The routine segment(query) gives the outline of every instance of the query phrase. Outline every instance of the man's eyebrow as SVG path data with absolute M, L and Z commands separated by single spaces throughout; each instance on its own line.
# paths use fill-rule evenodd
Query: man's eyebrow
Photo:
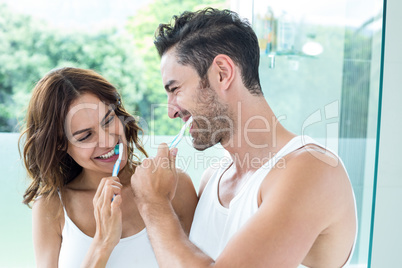
M 91 128 L 88 128 L 80 130 L 74 132 L 72 135 L 74 136 L 90 130 L 91 130 Z M 105 115 L 101 122 L 101 124 L 103 124 L 108 115 L 114 110 L 110 109 Z
M 164 87 L 167 92 L 171 92 L 170 86 L 171 86 L 178 81 L 175 80 L 171 80 L 167 82 Z

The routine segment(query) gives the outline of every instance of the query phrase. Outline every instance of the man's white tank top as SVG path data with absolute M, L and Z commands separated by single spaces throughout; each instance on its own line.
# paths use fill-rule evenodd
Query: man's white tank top
M 144 267 L 149 268 L 158 267 L 158 265 L 145 228 L 142 231 L 130 237 L 122 238 L 113 250 L 111 255 L 107 263 L 106 267 L 131 267 Z M 68 216 L 63 205 L 65 221 L 64 227 L 62 233 L 62 241 L 59 258 L 58 267 L 61 268 L 75 268 L 80 267 L 83 261 L 93 239 L 82 232 Z
M 221 176 L 229 167 L 232 163 L 229 161 L 221 162 L 221 165 L 211 177 L 205 187 L 198 203 L 190 233 L 190 240 L 208 255 L 215 260 L 223 250 L 230 239 L 258 210 L 258 194 L 261 183 L 269 172 L 282 157 L 308 144 L 315 144 L 323 148 L 325 148 L 308 136 L 297 136 L 290 141 L 274 156 L 269 160 L 250 177 L 231 201 L 228 208 L 223 207 L 218 198 L 218 186 Z M 347 262 L 348 264 L 353 254 L 354 246 Z M 299 265 L 300 268 L 305 266 Z

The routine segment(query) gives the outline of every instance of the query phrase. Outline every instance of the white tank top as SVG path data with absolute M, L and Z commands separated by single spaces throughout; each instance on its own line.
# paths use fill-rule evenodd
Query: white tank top
M 232 162 L 228 161 L 222 162 L 221 166 L 211 177 L 205 187 L 198 203 L 195 213 L 189 237 L 191 241 L 208 255 L 215 260 L 223 250 L 230 239 L 258 210 L 258 194 L 261 183 L 277 161 L 286 155 L 308 144 L 315 144 L 323 148 L 325 148 L 308 136 L 297 136 L 290 141 L 273 157 L 254 173 L 245 183 L 241 189 L 231 201 L 228 208 L 223 207 L 218 198 L 218 186 L 221 175 L 228 169 Z M 347 262 L 348 263 L 353 254 L 354 246 Z M 301 265 L 300 268 L 305 266 Z
M 127 267 L 145 267 L 147 268 L 158 267 L 157 261 L 152 248 L 145 227 L 142 231 L 132 236 L 121 239 L 114 249 L 107 263 L 106 267 L 117 267 L 122 268 Z M 82 232 L 68 216 L 63 205 L 65 221 L 64 227 L 62 233 L 62 242 L 60 251 L 58 267 L 61 268 L 75 268 L 80 267 L 83 261 L 93 239 Z

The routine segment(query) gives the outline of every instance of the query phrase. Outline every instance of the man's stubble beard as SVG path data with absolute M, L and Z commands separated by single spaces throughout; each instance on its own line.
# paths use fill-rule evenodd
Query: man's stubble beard
M 222 103 L 214 89 L 208 86 L 203 88 L 198 89 L 196 99 L 198 105 L 195 111 L 192 112 L 193 116 L 193 125 L 195 128 L 193 131 L 193 145 L 195 149 L 202 151 L 215 145 L 218 143 L 224 144 L 229 142 L 233 136 L 235 128 L 235 123 L 233 115 L 229 110 L 228 104 Z

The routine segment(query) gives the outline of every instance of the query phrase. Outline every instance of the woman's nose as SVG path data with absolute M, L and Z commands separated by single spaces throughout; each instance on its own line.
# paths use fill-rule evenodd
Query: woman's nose
M 99 135 L 98 146 L 102 148 L 109 148 L 115 146 L 116 140 L 115 142 L 115 137 L 110 132 L 106 130 L 101 128 L 99 131 Z

